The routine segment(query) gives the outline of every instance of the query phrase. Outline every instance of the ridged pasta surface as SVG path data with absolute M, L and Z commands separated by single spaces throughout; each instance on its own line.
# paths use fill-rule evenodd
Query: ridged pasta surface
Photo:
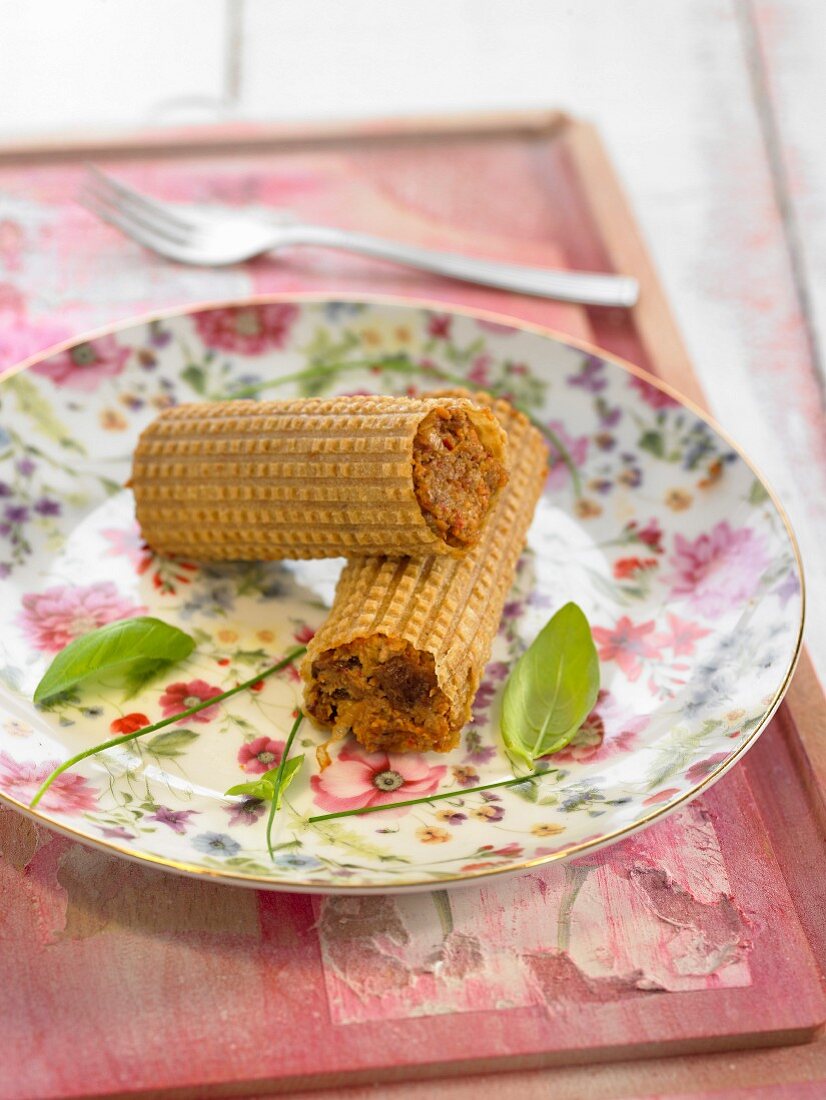
M 458 398 L 418 399 L 376 396 L 255 402 L 235 401 L 182 405 L 164 412 L 141 435 L 134 458 L 131 484 L 136 502 L 137 517 L 145 540 L 158 552 L 204 560 L 266 560 L 364 555 L 459 555 L 465 551 L 449 545 L 427 523 L 414 490 L 412 467 L 413 443 L 420 424 L 433 409 L 460 409 L 467 413 L 482 439 L 504 456 L 505 439 L 490 413 Z

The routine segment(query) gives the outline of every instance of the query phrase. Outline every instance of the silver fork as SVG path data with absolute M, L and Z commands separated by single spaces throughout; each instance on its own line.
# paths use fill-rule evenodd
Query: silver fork
M 154 199 L 92 168 L 80 200 L 93 213 L 145 247 L 175 262 L 204 266 L 221 266 L 237 263 L 273 250 L 300 245 L 318 246 L 354 252 L 449 277 L 517 292 L 588 305 L 630 307 L 636 303 L 640 289 L 636 278 L 600 273 L 555 271 L 469 257 L 411 246 L 356 232 L 232 212 L 211 210 Z

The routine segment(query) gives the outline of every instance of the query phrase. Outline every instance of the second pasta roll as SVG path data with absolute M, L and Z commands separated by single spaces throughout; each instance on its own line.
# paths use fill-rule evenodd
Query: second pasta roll
M 385 395 L 260 401 L 232 401 L 183 405 L 164 412 L 142 432 L 134 457 L 131 484 L 143 537 L 155 551 L 203 560 L 264 560 L 371 555 L 463 555 L 478 543 L 487 519 L 507 478 L 506 435 L 489 409 L 460 398 L 410 398 Z
M 305 711 L 317 724 L 330 730 L 334 740 L 351 732 L 369 752 L 449 751 L 457 745 L 462 727 L 470 719 L 472 706 L 500 621 L 501 615 L 547 473 L 547 449 L 541 432 L 523 415 L 506 402 L 478 393 L 474 399 L 487 404 L 507 432 L 512 460 L 511 480 L 497 503 L 479 544 L 459 561 L 444 557 L 393 559 L 382 557 L 351 559 L 341 573 L 329 617 L 310 642 L 302 665 Z

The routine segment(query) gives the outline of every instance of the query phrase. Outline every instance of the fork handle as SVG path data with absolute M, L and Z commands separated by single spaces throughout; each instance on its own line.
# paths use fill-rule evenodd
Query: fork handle
M 353 252 L 405 265 L 452 278 L 521 293 L 588 305 L 630 307 L 638 301 L 639 285 L 635 278 L 618 275 L 561 271 L 530 267 L 426 249 L 393 242 L 366 234 L 341 230 L 331 227 L 297 225 L 287 229 L 285 244 L 312 245 Z

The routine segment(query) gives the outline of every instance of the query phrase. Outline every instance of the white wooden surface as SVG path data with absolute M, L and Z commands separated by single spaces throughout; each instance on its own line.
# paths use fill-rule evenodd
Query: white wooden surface
M 623 176 L 715 414 L 755 460 L 783 498 L 800 537 L 810 593 L 808 639 L 822 678 L 826 676 L 826 429 L 822 354 L 826 341 L 826 147 L 822 117 L 826 95 L 826 2 L 816 0 L 501 0 L 109 0 L 0 0 L 0 137 L 214 117 L 296 119 L 555 105 L 596 121 Z

